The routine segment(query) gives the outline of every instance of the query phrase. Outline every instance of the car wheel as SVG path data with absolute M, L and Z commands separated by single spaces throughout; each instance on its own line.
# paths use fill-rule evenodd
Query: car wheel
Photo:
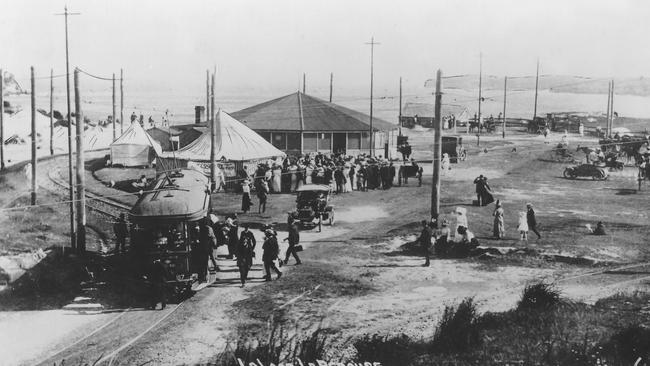
M 563 173 L 563 176 L 568 179 L 575 179 L 576 177 L 576 176 L 571 169 L 567 168 L 566 168 Z

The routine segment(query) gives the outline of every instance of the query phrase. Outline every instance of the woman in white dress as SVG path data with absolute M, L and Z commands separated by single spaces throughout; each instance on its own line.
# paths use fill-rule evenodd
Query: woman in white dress
M 289 171 L 291 180 L 290 190 L 291 192 L 295 192 L 298 183 L 297 180 L 297 175 L 298 167 L 294 164 L 293 164 L 289 167 Z
M 281 176 L 282 170 L 280 166 L 275 164 L 272 170 L 272 189 L 274 193 L 281 193 Z
M 308 184 L 312 184 L 312 175 L 314 168 L 314 166 L 310 163 L 306 166 L 305 171 L 305 183 Z
M 343 174 L 344 180 L 343 193 L 348 193 L 352 191 L 352 185 L 350 177 L 350 168 L 348 164 L 346 164 L 343 169 Z

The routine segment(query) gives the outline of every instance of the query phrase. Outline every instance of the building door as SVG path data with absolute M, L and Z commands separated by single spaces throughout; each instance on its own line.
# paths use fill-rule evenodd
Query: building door
M 333 136 L 333 153 L 340 153 L 345 154 L 346 152 L 346 133 L 334 133 Z

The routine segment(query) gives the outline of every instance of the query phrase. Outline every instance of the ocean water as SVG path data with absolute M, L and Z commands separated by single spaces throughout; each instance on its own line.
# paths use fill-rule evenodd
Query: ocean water
M 124 116 L 127 122 L 131 113 L 144 116 L 145 122 L 150 116 L 157 122 L 161 122 L 166 112 L 171 124 L 194 123 L 194 105 L 205 105 L 204 89 L 193 92 L 165 92 L 156 90 L 148 92 L 131 92 L 125 89 Z M 538 98 L 537 115 L 554 112 L 586 112 L 594 114 L 606 113 L 607 96 L 599 94 L 586 94 L 554 93 L 546 90 L 539 93 Z M 228 94 L 224 93 L 215 95 L 216 108 L 221 108 L 227 112 L 233 112 L 253 105 L 289 94 L 293 91 L 273 93 L 253 91 L 249 93 Z M 89 118 L 93 121 L 104 120 L 112 113 L 112 96 L 109 90 L 82 92 L 81 108 L 84 116 Z M 623 95 L 616 95 L 614 110 L 621 116 L 641 118 L 650 118 L 650 97 Z M 29 95 L 5 97 L 9 102 L 23 108 L 19 116 L 10 121 L 6 118 L 4 129 L 5 139 L 15 133 L 26 138 L 29 130 L 29 120 L 30 99 Z M 507 93 L 506 116 L 514 118 L 531 118 L 533 114 L 534 100 L 534 91 L 518 91 L 514 90 Z M 373 101 L 373 115 L 396 125 L 399 113 L 399 99 L 397 93 L 376 92 Z M 472 116 L 476 112 L 478 105 L 477 99 L 478 94 L 477 90 L 448 89 L 443 92 L 443 103 L 467 106 Z M 367 94 L 359 92 L 345 95 L 334 95 L 333 102 L 358 111 L 369 114 L 370 102 Z M 484 116 L 497 115 L 503 111 L 503 92 L 498 90 L 484 90 L 483 95 L 482 111 Z M 433 104 L 434 99 L 430 88 L 413 91 L 404 91 L 403 103 L 410 102 L 424 102 Z M 29 158 L 29 144 L 6 147 L 6 159 L 15 162 Z M 49 122 L 41 119 L 38 125 L 40 135 L 39 148 L 39 155 L 47 155 L 49 148 Z M 112 139 L 112 128 L 93 131 L 95 137 L 87 137 L 92 148 L 100 148 Z M 66 95 L 59 92 L 54 94 L 54 109 L 66 114 Z M 37 92 L 36 107 L 45 110 L 49 110 L 49 94 Z M 55 152 L 66 152 L 65 138 L 57 138 L 55 142 Z M 328 97 L 327 91 L 317 91 L 309 94 L 327 101 Z M 119 119 L 119 96 L 118 94 L 116 113 Z M 74 111 L 74 100 L 71 109 Z

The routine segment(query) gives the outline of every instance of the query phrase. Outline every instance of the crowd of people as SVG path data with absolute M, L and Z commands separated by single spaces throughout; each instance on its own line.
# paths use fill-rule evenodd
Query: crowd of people
M 294 192 L 304 185 L 313 184 L 327 185 L 333 193 L 340 194 L 356 191 L 364 191 L 378 189 L 390 189 L 395 183 L 395 179 L 398 173 L 393 162 L 381 157 L 372 157 L 362 154 L 355 157 L 342 154 L 332 154 L 314 153 L 286 159 L 281 163 L 260 163 L 252 176 L 245 177 L 241 183 L 242 197 L 241 211 L 245 213 L 249 212 L 253 206 L 252 191 L 256 193 L 259 203 L 258 213 L 264 213 L 269 194 Z M 404 164 L 417 167 L 415 161 L 411 160 Z M 420 185 L 422 172 L 420 168 L 419 173 Z

